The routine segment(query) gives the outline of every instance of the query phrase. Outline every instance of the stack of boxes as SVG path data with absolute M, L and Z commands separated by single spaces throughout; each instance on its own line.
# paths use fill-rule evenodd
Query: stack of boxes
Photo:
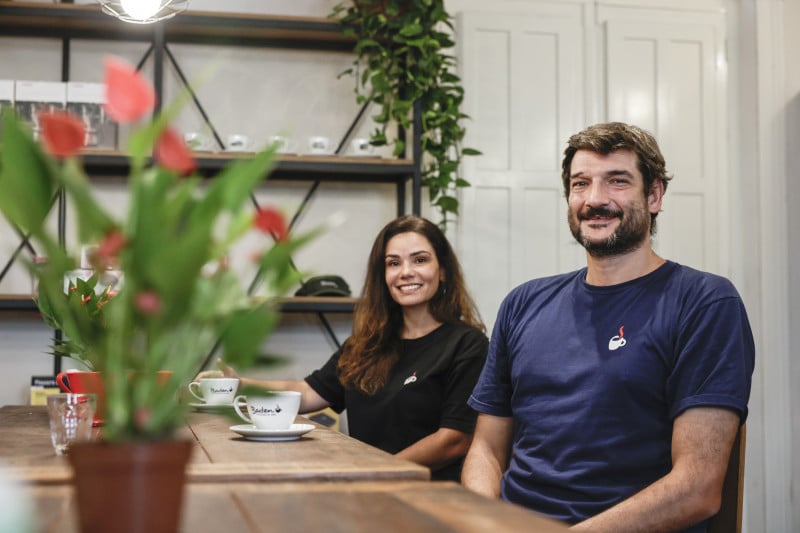
M 38 116 L 41 112 L 67 109 L 83 120 L 86 127 L 85 147 L 90 148 L 116 149 L 118 131 L 117 126 L 107 115 L 103 107 L 104 99 L 104 86 L 99 83 L 77 82 L 55 82 L 16 80 L 0 80 L 0 114 L 4 108 L 14 108 L 19 118 L 29 125 L 35 139 L 41 134 Z

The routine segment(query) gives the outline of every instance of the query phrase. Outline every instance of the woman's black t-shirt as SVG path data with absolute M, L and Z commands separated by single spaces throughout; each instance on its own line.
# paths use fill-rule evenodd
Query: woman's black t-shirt
M 341 351 L 337 351 L 322 368 L 305 377 L 310 386 L 338 412 L 346 409 L 350 436 L 393 454 L 442 428 L 449 428 L 468 433 L 473 433 L 477 414 L 466 403 L 475 385 L 484 363 L 488 348 L 488 341 L 485 335 L 477 329 L 463 324 L 444 324 L 424 337 L 402 341 L 402 353 L 391 371 L 385 386 L 372 396 L 349 388 L 345 389 L 339 381 L 337 366 Z M 431 473 L 433 479 L 459 480 L 463 460 Z

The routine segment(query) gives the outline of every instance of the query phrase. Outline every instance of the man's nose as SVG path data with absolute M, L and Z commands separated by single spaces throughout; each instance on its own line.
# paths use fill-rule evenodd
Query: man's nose
M 601 180 L 594 180 L 589 186 L 586 197 L 586 203 L 591 206 L 606 205 L 608 201 L 608 197 L 605 185 Z

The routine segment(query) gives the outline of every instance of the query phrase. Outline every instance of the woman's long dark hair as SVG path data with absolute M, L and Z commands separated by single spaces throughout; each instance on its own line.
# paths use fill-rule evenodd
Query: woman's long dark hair
M 437 292 L 429 303 L 430 312 L 437 321 L 444 323 L 463 323 L 485 331 L 477 309 L 465 286 L 460 266 L 453 250 L 444 234 L 437 225 L 424 218 L 413 215 L 405 215 L 397 218 L 385 226 L 375 239 L 369 257 L 366 277 L 360 300 L 355 309 L 353 333 L 344 346 L 338 365 L 340 380 L 345 387 L 351 387 L 371 395 L 385 385 L 389 372 L 399 357 L 400 337 L 403 325 L 402 307 L 393 300 L 385 281 L 385 256 L 387 243 L 395 236 L 402 233 L 413 232 L 425 237 L 431 245 L 444 275 Z

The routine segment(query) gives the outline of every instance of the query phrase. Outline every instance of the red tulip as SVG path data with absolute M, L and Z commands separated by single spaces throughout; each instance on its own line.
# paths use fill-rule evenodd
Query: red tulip
M 110 267 L 115 267 L 119 264 L 118 257 L 120 252 L 127 245 L 127 238 L 119 229 L 114 229 L 107 233 L 104 237 L 95 250 L 93 260 L 95 268 L 104 269 Z
M 134 422 L 137 428 L 142 429 L 146 428 L 149 424 L 152 418 L 152 413 L 150 409 L 145 407 L 140 407 L 136 409 L 134 416 Z
M 281 241 L 286 239 L 288 235 L 288 228 L 284 217 L 282 213 L 276 209 L 269 207 L 259 209 L 254 218 L 253 225 L 265 233 L 272 235 L 276 240 Z
M 106 102 L 104 108 L 111 118 L 117 122 L 122 123 L 135 121 L 154 110 L 156 99 L 155 91 L 151 83 L 132 65 L 118 57 L 107 57 L 104 62 L 105 69 Z
M 63 111 L 40 112 L 38 119 L 42 127 L 42 136 L 46 150 L 54 156 L 64 158 L 75 154 L 83 147 L 85 139 L 85 126 L 82 120 L 70 113 Z
M 162 305 L 161 299 L 157 293 L 153 291 L 142 291 L 135 296 L 135 305 L 139 311 L 146 315 L 156 315 L 161 311 Z
M 190 151 L 183 140 L 180 133 L 169 127 L 163 131 L 154 148 L 154 156 L 158 164 L 168 169 L 181 175 L 187 175 L 192 173 L 196 168 L 196 163 Z

